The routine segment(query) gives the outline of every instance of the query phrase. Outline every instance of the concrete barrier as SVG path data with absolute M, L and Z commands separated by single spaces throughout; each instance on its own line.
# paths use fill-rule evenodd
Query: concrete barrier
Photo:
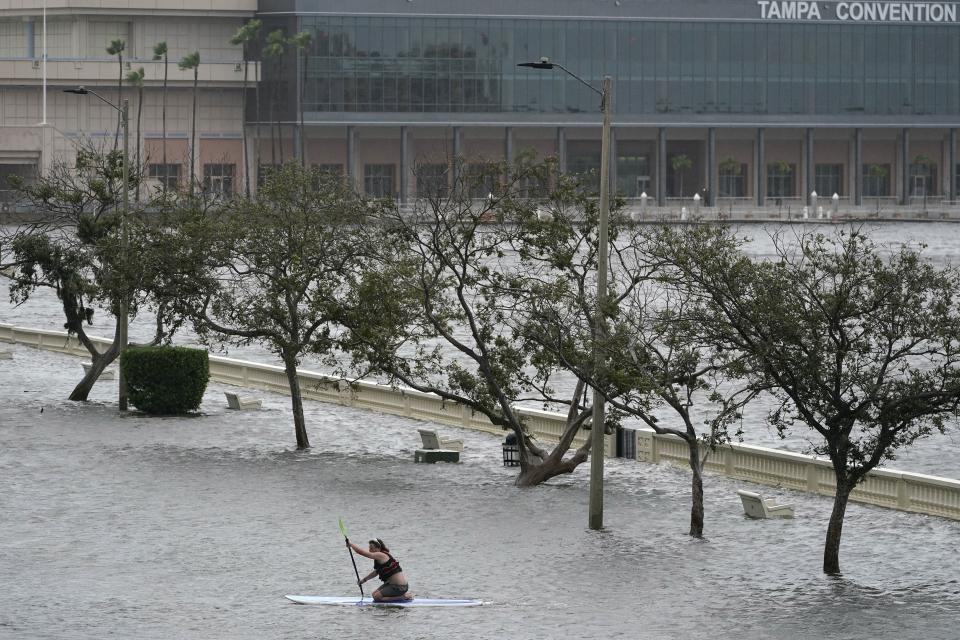
M 298 373 L 304 398 L 481 431 L 501 436 L 504 430 L 467 408 L 418 391 L 368 382 L 349 384 L 319 373 L 302 370 Z M 832 496 L 835 490 L 835 480 L 830 462 L 802 454 L 745 444 L 731 444 L 719 447 L 708 456 L 705 466 L 706 471 L 754 483 Z M 851 501 L 960 520 L 960 480 L 878 468 L 870 473 L 851 495 Z M 210 355 L 211 378 L 219 382 L 285 394 L 289 392 L 286 376 L 282 367 Z M 88 352 L 79 342 L 65 333 L 0 324 L 0 342 L 17 343 L 87 358 Z M 688 466 L 687 444 L 677 437 L 658 435 L 647 429 L 637 429 L 634 449 L 638 461 Z M 519 409 L 531 432 L 545 444 L 555 444 L 564 431 L 565 415 L 530 409 Z M 616 436 L 607 436 L 606 455 L 614 455 Z M 574 447 L 581 445 L 589 434 L 582 432 L 575 438 Z M 94 342 L 106 348 L 111 342 L 103 338 L 93 338 Z

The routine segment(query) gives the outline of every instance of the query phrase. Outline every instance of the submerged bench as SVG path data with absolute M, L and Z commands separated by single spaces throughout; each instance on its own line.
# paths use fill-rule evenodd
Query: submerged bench
M 422 441 L 423 447 L 415 451 L 414 463 L 459 462 L 460 453 L 463 449 L 463 440 L 441 438 L 436 431 L 427 429 L 418 429 Z
M 422 448 L 426 450 L 447 450 L 460 452 L 463 451 L 463 441 L 459 439 L 443 438 L 435 430 L 422 429 L 418 429 L 422 442 Z
M 229 409 L 237 410 L 258 409 L 262 406 L 262 400 L 251 397 L 242 397 L 235 393 L 225 392 L 226 397 Z
M 794 507 L 790 504 L 777 505 L 773 499 L 765 499 L 757 493 L 738 489 L 737 493 L 741 499 L 745 513 L 749 517 L 757 519 L 782 518 L 794 518 Z
M 116 369 L 108 367 L 103 370 L 100 374 L 98 378 L 100 380 L 111 380 L 115 379 L 116 375 Z M 82 365 L 85 375 L 89 373 L 93 365 L 90 363 L 83 362 Z
M 11 351 L 4 350 L 0 349 L 0 359 L 12 359 L 13 355 Z

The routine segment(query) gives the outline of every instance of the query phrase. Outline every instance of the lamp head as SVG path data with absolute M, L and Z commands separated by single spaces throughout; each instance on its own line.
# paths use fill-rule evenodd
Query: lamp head
M 549 70 L 554 68 L 554 64 L 550 62 L 548 57 L 545 56 L 541 57 L 539 62 L 534 62 L 518 63 L 517 66 L 520 67 L 525 67 L 537 69 L 545 69 Z
M 90 92 L 83 86 L 79 86 L 72 89 L 63 89 L 63 92 L 75 94 L 80 95 L 86 95 Z

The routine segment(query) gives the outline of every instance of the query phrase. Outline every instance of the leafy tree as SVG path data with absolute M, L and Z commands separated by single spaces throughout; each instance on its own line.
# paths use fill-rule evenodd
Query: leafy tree
M 137 89 L 138 98 L 137 107 L 135 143 L 136 147 L 135 151 L 136 165 L 138 168 L 142 166 L 141 155 L 141 127 L 144 87 L 144 82 L 145 72 L 142 66 L 138 70 L 127 73 L 127 81 Z M 139 201 L 140 197 L 140 181 L 137 181 L 136 188 L 136 200 Z
M 163 41 L 156 44 L 153 49 L 153 58 L 155 61 L 162 60 L 164 69 L 163 76 L 161 116 L 162 114 L 162 163 L 166 173 L 167 167 L 167 149 L 166 145 L 167 135 L 166 121 L 167 99 L 168 75 L 168 47 L 166 42 Z M 164 190 L 167 188 L 167 180 L 165 179 L 162 186 Z
M 262 21 L 258 19 L 251 19 L 241 26 L 236 33 L 230 40 L 230 44 L 242 46 L 244 71 L 243 86 L 243 107 L 245 113 L 247 101 L 247 90 L 249 74 L 249 65 L 254 49 L 254 45 L 259 39 L 259 34 L 262 27 Z M 251 192 L 250 188 L 251 174 L 248 153 L 248 130 L 246 125 L 247 119 L 245 115 L 243 127 L 243 149 L 245 193 L 249 199 Z M 259 129 L 259 80 L 255 83 L 256 105 L 256 117 Z M 259 168 L 259 139 L 258 135 L 257 165 Z
M 221 269 L 217 286 L 208 292 L 200 291 L 191 313 L 198 334 L 205 340 L 237 345 L 261 342 L 282 360 L 290 389 L 297 447 L 302 449 L 310 447 L 305 424 L 297 368 L 308 349 L 324 355 L 332 346 L 331 335 L 341 299 L 347 297 L 346 289 L 365 254 L 366 245 L 358 240 L 358 228 L 366 211 L 365 203 L 352 192 L 347 182 L 335 176 L 313 174 L 292 163 L 270 173 L 259 190 L 257 200 L 233 199 L 224 206 L 222 215 L 192 229 L 195 238 L 207 238 L 209 249 L 204 250 Z
M 355 296 L 341 322 L 347 329 L 341 337 L 341 347 L 351 355 L 355 370 L 370 370 L 387 376 L 390 381 L 455 402 L 515 434 L 520 451 L 519 486 L 535 486 L 557 475 L 570 473 L 588 458 L 590 439 L 578 446 L 573 443 L 592 413 L 584 403 L 585 384 L 579 382 L 570 397 L 560 397 L 551 390 L 551 376 L 560 370 L 559 362 L 544 351 L 531 350 L 522 331 L 523 308 L 548 287 L 538 288 L 536 283 L 551 268 L 545 261 L 539 265 L 519 259 L 514 248 L 525 233 L 541 238 L 550 231 L 540 224 L 546 213 L 537 214 L 538 202 L 521 197 L 529 182 L 543 182 L 554 172 L 550 163 L 521 162 L 508 172 L 506 165 L 489 166 L 480 172 L 453 171 L 455 178 L 452 190 L 439 185 L 437 192 L 417 201 L 415 215 L 403 214 L 391 203 L 380 223 L 390 233 L 380 236 L 378 261 L 367 264 L 362 282 L 355 289 Z M 524 401 L 551 402 L 568 406 L 567 423 L 552 451 L 531 438 L 517 404 Z M 596 222 L 596 203 L 570 188 L 546 206 L 558 212 L 565 208 L 586 207 L 586 216 Z M 470 197 L 472 191 L 493 181 L 490 197 L 477 200 Z
M 195 51 L 182 59 L 178 65 L 181 70 L 193 70 L 193 85 L 192 106 L 191 129 L 190 158 L 190 194 L 194 193 L 196 178 L 195 166 L 196 158 L 196 137 L 198 90 L 198 76 L 200 60 L 199 52 Z
M 118 107 L 122 107 L 123 95 L 123 52 L 125 49 L 125 41 L 121 39 L 113 39 L 105 50 L 110 56 L 116 56 L 118 60 L 119 73 L 118 80 Z M 114 143 L 114 150 L 117 150 L 119 139 L 122 122 L 121 114 L 118 113 L 118 117 Z
M 937 268 L 925 261 L 918 250 L 905 246 L 885 251 L 856 229 L 829 235 L 803 235 L 791 244 L 777 237 L 778 259 L 768 262 L 751 262 L 736 251 L 734 241 L 724 231 L 704 228 L 679 231 L 661 247 L 662 253 L 708 301 L 707 313 L 698 320 L 748 355 L 751 374 L 774 388 L 780 402 L 770 418 L 781 433 L 796 424 L 806 425 L 823 439 L 812 450 L 831 459 L 837 488 L 826 536 L 822 569 L 831 575 L 840 573 L 839 550 L 848 496 L 870 471 L 918 439 L 943 430 L 947 419 L 956 417 L 960 400 L 960 322 L 956 299 L 960 278 L 954 268 Z
M 308 31 L 301 31 L 293 36 L 289 41 L 302 55 L 302 77 L 298 100 L 300 127 L 301 155 L 301 162 L 303 167 L 308 166 L 307 162 L 306 135 L 304 125 L 304 102 L 306 94 L 306 86 L 308 77 L 309 57 L 309 49 L 312 43 L 312 34 Z
M 17 304 L 24 304 L 35 290 L 42 287 L 54 290 L 61 304 L 67 331 L 78 338 L 90 354 L 92 367 L 68 397 L 72 400 L 85 400 L 94 382 L 119 353 L 119 322 L 112 345 L 101 353 L 85 331 L 83 322 L 92 323 L 94 305 L 102 306 L 115 316 L 119 313 L 121 299 L 129 300 L 130 313 L 135 314 L 146 298 L 145 277 L 151 271 L 150 247 L 141 243 L 139 229 L 144 222 L 141 209 L 134 209 L 126 218 L 133 230 L 128 252 L 123 252 L 120 236 L 123 194 L 122 152 L 114 151 L 105 153 L 87 144 L 78 151 L 75 164 L 55 163 L 46 175 L 32 184 L 15 177 L 11 183 L 20 198 L 43 215 L 39 221 L 10 231 L 0 244 L 0 265 L 12 268 L 10 299 Z M 134 167 L 128 188 L 134 188 L 141 173 Z M 137 260 L 125 259 L 136 254 Z

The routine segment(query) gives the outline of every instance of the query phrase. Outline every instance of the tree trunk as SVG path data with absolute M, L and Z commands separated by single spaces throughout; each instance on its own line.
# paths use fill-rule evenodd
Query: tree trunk
M 138 91 L 138 106 L 137 115 L 136 138 L 136 157 L 137 175 L 136 198 L 136 202 L 139 202 L 140 197 L 141 175 L 140 171 L 142 166 L 141 161 L 141 125 L 143 98 L 144 92 L 141 79 L 141 85 Z
M 167 137 L 166 118 L 167 96 L 168 74 L 168 61 L 167 54 L 164 54 L 164 74 L 162 100 L 162 162 L 164 166 L 163 175 L 168 177 L 167 168 L 167 150 L 166 143 Z M 167 180 L 164 180 L 163 189 L 165 192 L 167 188 Z
M 839 556 L 839 550 L 846 507 L 854 484 L 846 479 L 837 478 L 837 487 L 833 507 L 828 526 L 824 551 L 823 570 L 827 575 L 840 575 Z
M 190 193 L 194 194 L 194 186 L 196 182 L 195 166 L 196 156 L 196 131 L 197 109 L 198 65 L 194 70 L 193 97 L 191 128 L 190 165 L 191 177 Z
M 566 460 L 559 460 L 552 454 L 541 463 L 531 463 L 522 468 L 515 482 L 517 487 L 529 487 L 538 485 L 558 475 L 570 473 L 578 466 L 587 460 L 587 455 L 579 453 Z
M 702 466 L 699 454 L 699 448 L 697 438 L 687 440 L 687 444 L 689 449 L 689 463 L 692 471 L 691 516 L 689 536 L 700 538 L 703 536 L 704 516 L 703 484 L 702 475 Z
M 118 352 L 112 345 L 109 350 L 103 354 L 93 357 L 91 369 L 76 386 L 71 393 L 68 399 L 72 401 L 87 401 L 90 392 L 93 386 L 105 368 L 111 364 L 116 358 Z
M 305 426 L 301 391 L 297 374 L 296 364 L 294 359 L 290 357 L 284 357 L 285 373 L 286 373 L 291 396 L 291 404 L 293 413 L 297 446 L 298 450 L 308 449 L 310 446 Z
M 244 56 L 244 74 L 242 94 L 243 95 L 242 104 L 242 130 L 243 152 L 243 160 L 244 166 L 243 170 L 245 187 L 245 195 L 248 200 L 250 197 L 250 171 L 248 153 L 248 129 L 246 119 L 246 111 L 248 92 L 248 79 L 249 55 L 245 49 Z

